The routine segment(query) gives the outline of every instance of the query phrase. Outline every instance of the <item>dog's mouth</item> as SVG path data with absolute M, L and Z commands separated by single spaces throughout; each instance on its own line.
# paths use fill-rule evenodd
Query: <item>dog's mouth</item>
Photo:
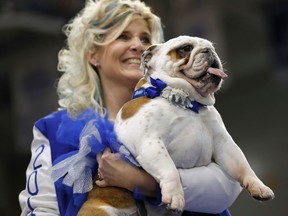
M 227 74 L 222 70 L 218 68 L 216 63 L 213 63 L 209 68 L 197 77 L 193 79 L 197 80 L 195 81 L 201 82 L 205 82 L 209 81 L 215 84 L 216 85 L 218 85 L 223 78 L 223 81 L 226 77 L 227 79 Z
M 180 77 L 186 77 L 185 79 L 203 96 L 204 96 L 211 93 L 216 91 L 219 87 L 221 83 L 221 81 L 227 78 L 227 74 L 222 70 L 218 62 L 214 59 L 209 65 L 208 61 L 200 66 L 198 70 L 180 70 L 181 76 L 179 73 Z
M 209 81 L 214 83 L 217 85 L 219 84 L 221 80 L 227 78 L 228 75 L 221 69 L 220 69 L 219 65 L 215 60 L 210 66 L 206 66 L 202 68 L 201 72 L 197 72 L 197 75 L 189 74 L 183 70 L 181 70 L 179 71 L 185 75 L 185 76 L 198 82 L 205 82 Z

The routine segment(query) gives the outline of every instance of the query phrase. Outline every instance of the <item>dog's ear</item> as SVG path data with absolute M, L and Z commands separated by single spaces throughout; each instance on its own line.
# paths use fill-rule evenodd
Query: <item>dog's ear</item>
M 140 67 L 144 74 L 145 76 L 149 68 L 148 62 L 150 61 L 154 53 L 153 51 L 154 51 L 157 46 L 158 45 L 152 45 L 146 49 L 143 53 L 141 57 L 141 63 Z

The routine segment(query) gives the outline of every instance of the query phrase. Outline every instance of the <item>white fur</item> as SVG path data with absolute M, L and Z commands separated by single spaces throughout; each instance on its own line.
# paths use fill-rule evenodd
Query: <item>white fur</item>
M 218 68 L 222 70 L 222 66 L 219 59 L 211 43 L 204 39 L 185 36 L 181 36 L 149 49 L 143 54 L 144 68 L 147 77 L 159 78 L 167 83 L 171 88 L 180 89 L 189 94 L 191 99 L 196 100 L 206 106 L 200 108 L 198 113 L 176 106 L 163 97 L 157 97 L 146 103 L 132 117 L 125 119 L 121 119 L 121 111 L 118 115 L 115 124 L 115 130 L 119 139 L 131 152 L 136 158 L 143 168 L 153 176 L 160 184 L 163 203 L 169 204 L 171 209 L 182 211 L 184 206 L 183 190 L 181 184 L 177 168 L 189 168 L 208 165 L 213 159 L 217 163 L 230 175 L 241 183 L 248 191 L 252 196 L 264 199 L 272 199 L 274 195 L 271 189 L 264 185 L 257 177 L 249 165 L 243 153 L 230 136 L 224 125 L 220 115 L 213 105 L 215 101 L 214 96 L 214 92 L 220 88 L 222 81 L 219 84 L 215 85 L 209 81 L 194 82 L 194 77 L 198 77 L 200 72 L 206 74 L 206 63 L 211 56 L 207 56 L 200 51 L 208 47 L 213 53 L 212 55 L 218 63 Z M 194 47 L 189 56 L 189 60 L 186 65 L 183 65 L 183 59 L 172 60 L 168 53 L 172 50 L 186 44 L 193 44 Z M 187 72 L 189 79 L 182 79 L 183 69 Z M 208 92 L 205 96 L 199 88 L 209 88 Z M 197 62 L 197 69 L 195 66 Z

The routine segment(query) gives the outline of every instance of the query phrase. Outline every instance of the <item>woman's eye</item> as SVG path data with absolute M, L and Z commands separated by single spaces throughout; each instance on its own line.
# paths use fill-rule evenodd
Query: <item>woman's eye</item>
M 144 37 L 142 38 L 141 39 L 142 43 L 145 44 L 149 44 L 150 45 L 151 44 L 151 40 L 150 37 Z
M 119 35 L 120 36 L 116 39 L 127 40 L 129 39 L 127 35 L 126 34 L 123 34 Z

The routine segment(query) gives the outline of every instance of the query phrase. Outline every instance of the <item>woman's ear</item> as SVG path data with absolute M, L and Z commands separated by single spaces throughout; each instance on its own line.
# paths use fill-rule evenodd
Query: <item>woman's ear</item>
M 89 50 L 87 56 L 88 62 L 92 65 L 96 67 L 99 66 L 99 62 L 98 55 L 95 48 L 93 48 Z

